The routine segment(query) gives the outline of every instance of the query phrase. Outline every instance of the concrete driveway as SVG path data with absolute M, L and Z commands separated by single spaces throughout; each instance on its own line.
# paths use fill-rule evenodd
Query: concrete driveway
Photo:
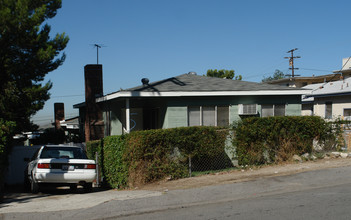
M 44 190 L 42 193 L 37 194 L 14 192 L 6 193 L 4 200 L 0 205 L 0 213 L 23 212 L 45 212 L 54 211 L 71 210 L 91 207 L 114 200 L 126 200 L 138 198 L 154 197 L 162 195 L 161 192 L 141 190 L 127 190 L 123 191 L 113 190 L 101 190 L 96 188 L 90 193 L 84 193 L 82 189 L 77 189 L 77 191 L 72 193 L 68 188 L 60 188 L 55 190 L 51 189 Z

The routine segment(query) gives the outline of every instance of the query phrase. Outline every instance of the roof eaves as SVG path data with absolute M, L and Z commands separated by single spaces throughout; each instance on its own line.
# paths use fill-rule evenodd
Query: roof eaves
M 195 91 L 173 92 L 147 92 L 125 91 L 121 92 L 102 97 L 96 99 L 96 102 L 101 102 L 108 101 L 114 99 L 120 98 L 143 97 L 191 97 L 222 96 L 241 96 L 256 95 L 260 96 L 265 95 L 303 95 L 310 94 L 310 90 L 304 89 L 298 89 L 294 90 L 267 90 L 245 91 Z

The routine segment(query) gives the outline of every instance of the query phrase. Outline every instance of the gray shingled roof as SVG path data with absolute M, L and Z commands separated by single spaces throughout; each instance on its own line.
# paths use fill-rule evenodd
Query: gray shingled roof
M 148 85 L 142 85 L 135 87 L 123 90 L 124 91 L 132 91 L 155 92 L 176 92 L 183 91 L 187 92 L 196 91 L 249 91 L 272 90 L 301 90 L 299 89 L 286 87 L 286 86 L 275 85 L 263 83 L 259 83 L 243 81 L 238 80 L 226 79 L 188 74 L 183 74 L 178 76 L 159 81 L 149 83 Z

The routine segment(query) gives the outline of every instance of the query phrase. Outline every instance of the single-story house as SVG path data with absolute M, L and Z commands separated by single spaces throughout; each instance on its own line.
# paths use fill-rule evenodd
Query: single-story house
M 301 115 L 301 95 L 308 93 L 310 91 L 299 88 L 291 88 L 284 86 L 228 79 L 216 78 L 197 75 L 191 71 L 189 74 L 184 74 L 159 81 L 149 83 L 149 79 L 143 78 L 140 86 L 122 90 L 96 98 L 96 102 L 102 109 L 104 125 L 104 132 L 105 136 L 114 135 L 119 135 L 127 132 L 139 130 L 182 127 L 191 126 L 228 126 L 232 123 L 248 116 L 257 116 L 261 117 L 270 116 Z M 84 108 L 84 104 L 76 104 L 76 108 Z
M 337 81 L 309 85 L 303 88 L 311 89 L 311 93 L 303 97 L 303 106 L 310 106 L 303 109 L 302 114 L 305 115 L 317 115 L 327 119 L 343 118 L 351 121 L 351 77 Z

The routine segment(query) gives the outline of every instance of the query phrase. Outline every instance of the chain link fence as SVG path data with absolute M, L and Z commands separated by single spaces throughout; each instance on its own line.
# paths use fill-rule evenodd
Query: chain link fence
M 235 151 L 231 148 L 233 147 L 230 145 L 231 147 L 220 153 L 216 155 L 212 156 L 197 156 L 191 157 L 189 156 L 187 161 L 188 165 L 189 177 L 193 176 L 194 173 L 199 172 L 204 172 L 217 171 L 224 170 L 236 167 L 239 164 L 235 155 Z

